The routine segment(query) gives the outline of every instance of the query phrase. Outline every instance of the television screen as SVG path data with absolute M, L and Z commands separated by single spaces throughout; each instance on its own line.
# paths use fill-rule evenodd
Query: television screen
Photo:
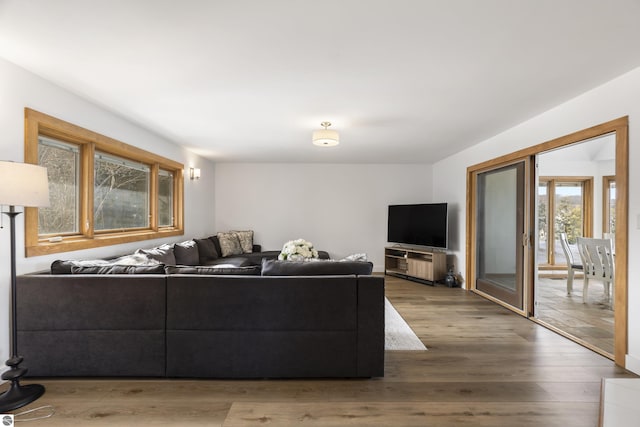
M 447 203 L 432 203 L 426 204 L 389 205 L 388 214 L 388 242 L 410 244 L 440 248 L 447 248 Z

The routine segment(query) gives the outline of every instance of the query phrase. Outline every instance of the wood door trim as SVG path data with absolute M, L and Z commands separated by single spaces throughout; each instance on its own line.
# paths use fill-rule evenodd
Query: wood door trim
M 467 167 L 466 234 L 466 275 L 470 290 L 474 290 L 476 275 L 475 267 L 476 253 L 475 200 L 476 176 L 479 171 L 490 169 L 499 165 L 505 165 L 544 152 L 611 133 L 616 134 L 616 256 L 614 328 L 614 360 L 617 365 L 625 367 L 628 348 L 628 241 L 628 115 L 526 148 L 492 159 Z M 529 279 L 533 282 L 534 269 L 531 269 Z M 532 289 L 528 294 L 533 295 Z

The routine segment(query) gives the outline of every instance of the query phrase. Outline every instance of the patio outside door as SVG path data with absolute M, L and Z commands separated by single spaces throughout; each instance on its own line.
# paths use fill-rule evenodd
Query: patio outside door
M 524 231 L 524 222 L 525 202 L 524 193 L 525 171 L 525 161 L 517 163 L 477 174 L 477 201 L 475 214 L 477 219 L 476 260 L 476 289 L 520 310 L 523 310 L 524 280 L 523 272 L 524 246 L 529 240 Z

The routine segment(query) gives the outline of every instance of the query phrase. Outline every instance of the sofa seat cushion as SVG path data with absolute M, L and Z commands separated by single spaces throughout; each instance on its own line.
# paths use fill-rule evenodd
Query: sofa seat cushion
M 262 276 L 306 276 L 329 275 L 371 275 L 373 267 L 372 262 L 352 261 L 314 260 L 308 261 L 290 261 L 272 260 L 264 259 L 262 262 Z

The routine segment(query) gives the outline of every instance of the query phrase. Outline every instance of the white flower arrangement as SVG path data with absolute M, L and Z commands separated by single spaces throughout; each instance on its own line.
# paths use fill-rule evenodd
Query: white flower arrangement
M 280 254 L 279 253 L 278 259 L 280 260 L 301 261 L 316 258 L 318 258 L 318 251 L 314 248 L 312 243 L 302 239 L 296 239 L 285 243 Z

